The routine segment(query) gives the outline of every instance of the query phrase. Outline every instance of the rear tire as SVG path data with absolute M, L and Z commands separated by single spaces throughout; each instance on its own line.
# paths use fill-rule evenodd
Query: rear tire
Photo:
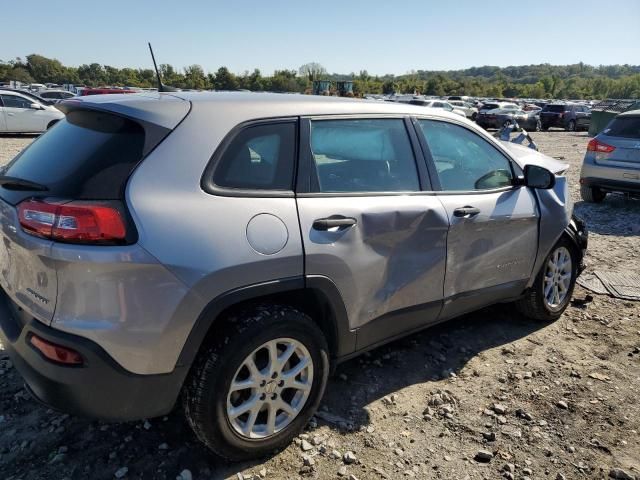
M 186 418 L 198 438 L 214 453 L 228 460 L 241 461 L 263 457 L 286 447 L 305 426 L 318 407 L 326 386 L 329 370 L 329 354 L 326 340 L 321 330 L 306 314 L 287 306 L 267 304 L 255 307 L 225 318 L 226 328 L 218 330 L 207 348 L 199 354 L 191 370 L 183 391 L 183 405 Z M 295 369 L 301 366 L 302 370 L 297 373 Z
M 523 297 L 515 302 L 515 306 L 522 315 L 537 321 L 548 322 L 558 319 L 568 306 L 575 286 L 578 268 L 578 257 L 574 246 L 566 237 L 562 237 L 547 256 L 535 281 L 531 288 L 527 291 Z
M 581 196 L 584 201 L 588 203 L 601 203 L 605 198 L 607 194 L 596 187 L 592 187 L 581 185 L 580 190 Z

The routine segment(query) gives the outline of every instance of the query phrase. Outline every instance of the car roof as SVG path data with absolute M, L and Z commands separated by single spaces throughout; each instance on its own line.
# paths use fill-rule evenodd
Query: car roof
M 459 115 L 436 109 L 396 102 L 382 102 L 378 101 L 296 94 L 232 92 L 143 92 L 126 94 L 111 94 L 74 97 L 59 104 L 59 108 L 63 110 L 86 107 L 118 111 L 125 113 L 123 109 L 132 110 L 153 110 L 158 113 L 162 105 L 169 106 L 179 100 L 191 103 L 193 109 L 217 111 L 233 111 L 234 117 L 247 121 L 261 118 L 297 116 L 393 114 L 410 115 L 424 115 L 427 108 L 429 115 L 462 121 Z

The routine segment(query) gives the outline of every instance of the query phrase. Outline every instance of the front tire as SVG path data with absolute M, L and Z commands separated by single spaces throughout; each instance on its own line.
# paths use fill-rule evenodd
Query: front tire
M 226 318 L 227 329 L 218 332 L 207 348 L 199 354 L 186 382 L 183 394 L 183 404 L 187 421 L 199 439 L 216 454 L 230 461 L 241 461 L 263 457 L 286 447 L 305 426 L 318 407 L 326 386 L 329 370 L 329 354 L 326 340 L 321 330 L 306 314 L 287 306 L 275 305 L 262 305 Z
M 534 283 L 521 299 L 516 302 L 516 306 L 520 313 L 527 317 L 538 321 L 549 322 L 558 319 L 568 306 L 575 286 L 578 268 L 578 258 L 573 244 L 563 236 L 546 258 Z
M 600 203 L 604 200 L 606 196 L 606 192 L 601 191 L 598 187 L 592 187 L 581 185 L 580 190 L 581 196 L 584 201 L 588 203 Z

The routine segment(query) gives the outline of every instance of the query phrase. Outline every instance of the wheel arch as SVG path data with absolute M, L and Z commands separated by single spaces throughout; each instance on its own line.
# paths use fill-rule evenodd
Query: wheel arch
M 356 341 L 356 333 L 350 330 L 345 306 L 337 288 L 331 280 L 323 276 L 300 276 L 259 283 L 232 290 L 212 299 L 202 311 L 188 336 L 177 361 L 177 366 L 191 366 L 202 346 L 207 344 L 210 337 L 224 332 L 224 321 L 228 313 L 241 309 L 268 302 L 292 306 L 306 314 L 318 325 L 325 335 L 332 358 L 340 358 L 355 351 Z

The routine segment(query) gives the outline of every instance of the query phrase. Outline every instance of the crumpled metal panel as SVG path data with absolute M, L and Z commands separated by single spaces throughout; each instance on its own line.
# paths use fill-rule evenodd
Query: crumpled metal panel
M 335 282 L 345 303 L 349 319 L 350 328 L 355 329 L 389 312 L 441 300 L 443 289 L 448 221 L 445 211 L 437 197 L 428 195 L 331 198 L 298 198 L 298 205 L 306 258 L 305 271 L 306 275 L 325 275 Z M 357 224 L 350 228 L 331 231 L 319 231 L 312 228 L 313 221 L 333 215 L 356 218 Z

